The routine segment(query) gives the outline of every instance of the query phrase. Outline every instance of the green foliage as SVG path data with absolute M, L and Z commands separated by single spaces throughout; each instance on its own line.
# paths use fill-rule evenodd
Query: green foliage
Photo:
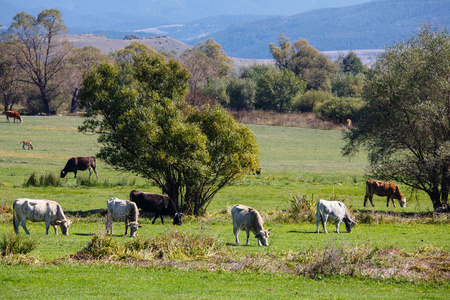
M 449 122 L 450 108 L 449 98 L 450 84 L 448 77 L 450 70 L 450 37 L 447 31 L 442 31 L 426 26 L 416 36 L 405 42 L 400 42 L 389 48 L 379 57 L 371 73 L 364 90 L 365 104 L 358 117 L 358 127 L 345 134 L 346 145 L 343 149 L 344 155 L 350 155 L 362 147 L 369 151 L 371 172 L 374 177 L 404 183 L 419 190 L 423 190 L 429 195 L 435 209 L 447 205 L 450 186 L 450 146 L 449 142 L 450 130 Z
M 297 95 L 304 92 L 306 85 L 304 81 L 300 77 L 295 75 L 292 71 L 285 69 L 283 70 L 268 70 L 265 74 L 260 76 L 256 83 L 257 87 L 256 89 L 255 108 L 259 109 L 272 110 L 278 112 L 287 112 L 292 110 L 293 101 Z
M 42 174 L 38 177 L 35 172 L 33 172 L 26 181 L 27 182 L 24 182 L 23 186 L 28 187 L 34 186 L 35 187 L 45 187 L 52 186 L 56 187 L 62 185 L 61 181 L 58 175 L 54 175 L 53 173 L 46 173 Z
M 127 35 L 122 39 L 125 40 L 130 40 L 139 39 L 139 36 L 135 34 L 129 34 L 131 35 Z
M 319 104 L 314 108 L 314 112 L 319 115 L 326 119 L 331 120 L 337 121 L 340 123 L 344 122 L 347 118 L 353 119 L 357 114 L 363 105 L 363 101 L 359 98 L 333 98 L 329 100 Z
M 91 258 L 97 259 L 106 258 L 112 256 L 117 256 L 121 254 L 123 250 L 120 249 L 120 245 L 109 236 L 106 236 L 98 234 L 94 234 L 92 238 L 84 248 L 76 253 L 74 256 L 80 259 Z
M 227 88 L 227 94 L 229 98 L 229 102 L 228 107 L 234 110 L 251 110 L 254 108 L 256 89 L 256 82 L 249 78 L 240 79 L 234 78 L 229 81 Z
M 26 239 L 22 236 L 14 234 L 4 234 L 2 240 L 0 240 L 0 254 L 3 256 L 18 254 L 25 254 L 29 253 L 35 249 L 37 245 L 37 242 L 31 239 Z
M 334 79 L 332 83 L 332 91 L 336 96 L 341 97 L 361 97 L 364 83 L 365 81 L 365 75 L 361 73 L 355 75 L 350 72 L 346 73 L 338 73 Z
M 81 104 L 90 108 L 80 131 L 100 132 L 99 140 L 103 145 L 98 156 L 117 169 L 134 172 L 154 182 L 184 210 L 188 213 L 199 214 L 202 208 L 207 206 L 217 192 L 241 173 L 258 166 L 258 148 L 253 134 L 246 126 L 237 124 L 231 116 L 220 106 L 207 106 L 196 109 L 180 101 L 187 89 L 188 74 L 175 60 L 166 63 L 165 59 L 144 53 L 133 58 L 133 83 L 128 86 L 123 86 L 118 83 L 120 69 L 109 64 L 103 64 L 94 69 L 83 81 L 84 88 L 80 92 Z M 98 119 L 97 114 L 101 115 L 104 119 Z
M 365 71 L 364 66 L 359 58 L 353 51 L 349 51 L 346 56 L 342 56 L 341 54 L 337 60 L 337 62 L 342 73 L 350 73 L 354 75 L 356 75 Z
M 213 38 L 208 38 L 206 41 L 198 43 L 197 48 L 198 49 L 203 52 L 206 56 L 214 61 L 218 64 L 218 70 L 221 77 L 227 76 L 230 72 L 234 70 L 234 66 L 232 61 L 226 54 L 221 45 L 216 42 Z
M 297 95 L 294 101 L 293 110 L 301 112 L 313 112 L 314 108 L 321 103 L 334 100 L 334 96 L 331 93 L 323 91 L 310 90 L 305 93 Z
M 276 62 L 276 66 L 282 70 L 286 69 L 290 70 L 307 82 L 306 88 L 309 90 L 311 89 L 320 90 L 330 90 L 331 78 L 335 71 L 335 67 L 329 58 L 310 45 L 305 39 L 300 39 L 293 44 L 290 43 L 288 38 L 283 35 L 279 35 L 279 48 L 272 43 L 269 45 L 271 53 Z

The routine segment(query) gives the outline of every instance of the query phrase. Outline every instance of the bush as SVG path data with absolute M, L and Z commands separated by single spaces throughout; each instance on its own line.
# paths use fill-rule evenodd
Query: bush
M 353 119 L 363 105 L 363 101 L 359 98 L 333 98 L 331 99 L 319 104 L 314 108 L 314 112 L 320 116 L 325 119 L 330 120 L 341 123 L 348 119 Z
M 27 187 L 32 186 L 36 187 L 57 186 L 61 186 L 61 181 L 59 177 L 59 176 L 52 174 L 54 173 L 43 174 L 38 177 L 37 176 L 35 172 L 33 172 L 23 185 Z
M 87 258 L 85 257 L 99 259 L 122 254 L 123 252 L 118 245 L 111 237 L 97 234 L 94 234 L 92 239 L 86 246 L 86 247 L 79 251 L 75 256 L 78 258 Z
M 310 90 L 305 93 L 306 94 L 301 95 L 301 94 L 297 96 L 294 100 L 293 109 L 294 111 L 305 112 L 312 112 L 316 106 L 320 103 L 322 103 L 330 100 L 334 98 L 334 97 L 331 93 L 323 91 Z
M 25 239 L 19 235 L 13 234 L 3 235 L 3 239 L 0 242 L 0 254 L 3 256 L 14 254 L 26 254 L 30 252 L 36 248 L 37 244 L 36 242 L 30 239 Z

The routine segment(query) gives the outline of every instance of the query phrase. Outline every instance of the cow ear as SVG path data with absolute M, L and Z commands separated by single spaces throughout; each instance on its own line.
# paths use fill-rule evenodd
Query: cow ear
M 57 225 L 59 225 L 63 222 L 60 220 L 59 220 L 55 221 L 56 226 Z

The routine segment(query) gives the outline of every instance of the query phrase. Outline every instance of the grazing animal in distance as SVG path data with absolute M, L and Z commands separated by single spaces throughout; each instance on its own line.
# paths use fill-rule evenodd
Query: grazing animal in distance
M 68 235 L 68 229 L 72 222 L 66 218 L 61 207 L 57 202 L 49 200 L 39 200 L 21 198 L 14 200 L 13 207 L 13 222 L 15 233 L 19 234 L 19 222 L 27 234 L 30 234 L 26 226 L 26 220 L 29 220 L 33 222 L 46 222 L 46 234 L 48 235 L 49 226 L 52 225 L 54 228 L 55 234 L 58 235 L 56 225 L 59 225 L 63 235 Z
M 95 173 L 97 178 L 98 178 L 98 176 L 96 168 L 96 159 L 93 155 L 88 157 L 73 157 L 68 160 L 64 168 L 64 169 L 61 170 L 60 177 L 63 178 L 70 172 L 74 172 L 75 176 L 73 177 L 76 178 L 77 176 L 77 171 L 83 171 L 89 169 L 89 178 L 91 177 L 92 171 L 92 169 Z
M 398 200 L 400 205 L 402 208 L 406 207 L 406 199 L 407 198 L 403 197 L 397 184 L 391 182 L 385 181 L 380 181 L 371 179 L 366 181 L 366 194 L 364 200 L 364 208 L 368 198 L 373 208 L 374 207 L 373 202 L 373 195 L 383 196 L 387 196 L 387 207 L 389 207 L 389 200 L 392 199 L 392 203 L 394 207 L 396 207 L 394 199 Z
M 258 246 L 268 246 L 268 238 L 270 234 L 270 230 L 263 230 L 263 221 L 258 211 L 250 207 L 243 205 L 234 205 L 231 211 L 233 227 L 233 231 L 235 238 L 236 244 L 240 244 L 239 243 L 238 235 L 241 229 L 245 229 L 247 236 L 246 245 L 249 245 L 249 241 L 250 231 L 252 231 L 255 235 L 258 240 Z
M 135 237 L 137 234 L 137 229 L 142 226 L 138 222 L 139 212 L 136 204 L 130 201 L 125 200 L 121 200 L 117 198 L 113 197 L 107 201 L 107 207 L 106 230 L 106 234 L 113 234 L 112 223 L 114 221 L 123 221 L 125 224 L 125 231 L 124 235 L 127 235 L 128 227 L 130 227 L 130 237 Z
M 27 140 L 24 140 L 18 144 L 22 144 L 22 150 L 25 150 L 26 145 L 27 146 L 29 151 L 31 147 L 32 151 L 34 149 L 32 144 L 31 142 Z
M 135 202 L 137 207 L 143 211 L 155 214 L 153 219 L 152 224 L 154 224 L 159 215 L 160 216 L 162 225 L 163 223 L 164 225 L 163 216 L 171 216 L 173 219 L 173 225 L 182 225 L 182 219 L 184 215 L 178 212 L 174 203 L 172 199 L 168 196 L 155 193 L 144 192 L 137 190 L 132 190 L 130 193 L 130 201 Z
M 16 119 L 21 123 L 23 123 L 23 120 L 18 112 L 14 111 L 11 111 L 7 110 L 6 113 L 6 118 L 7 122 L 10 122 L 9 118 L 13 118 L 14 122 L 14 124 Z
M 353 226 L 357 224 L 352 220 L 345 204 L 339 201 L 329 201 L 320 199 L 317 204 L 316 219 L 317 230 L 315 231 L 319 234 L 319 224 L 321 220 L 323 227 L 325 233 L 327 233 L 326 227 L 326 223 L 329 217 L 330 217 L 336 221 L 336 232 L 339 233 L 339 227 L 340 223 L 344 222 L 347 230 L 351 234 Z
M 347 127 L 352 127 L 352 120 L 351 119 L 347 119 L 346 121 Z

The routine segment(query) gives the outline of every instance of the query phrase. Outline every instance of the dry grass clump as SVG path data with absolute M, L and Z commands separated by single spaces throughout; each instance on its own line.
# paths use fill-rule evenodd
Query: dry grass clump
M 312 113 L 278 113 L 269 111 L 255 110 L 250 111 L 230 111 L 231 114 L 237 122 L 248 124 L 269 125 L 282 126 L 299 127 L 319 129 L 341 129 L 345 128 L 345 124 L 337 124 L 327 121 L 322 120 Z
M 41 174 L 39 177 L 34 171 L 24 183 L 23 186 L 28 187 L 32 186 L 35 187 L 42 187 L 55 186 L 57 187 L 62 186 L 60 178 L 56 175 L 50 172 L 51 173 Z
M 373 224 L 377 225 L 384 224 L 450 224 L 450 220 L 447 213 L 437 213 L 433 212 L 419 213 L 406 213 L 402 212 L 384 211 L 356 210 L 351 212 L 358 223 L 363 224 Z
M 0 241 L 0 256 L 6 256 L 18 254 L 26 254 L 30 252 L 36 248 L 37 242 L 31 239 L 26 239 L 19 235 L 13 234 L 5 234 Z

